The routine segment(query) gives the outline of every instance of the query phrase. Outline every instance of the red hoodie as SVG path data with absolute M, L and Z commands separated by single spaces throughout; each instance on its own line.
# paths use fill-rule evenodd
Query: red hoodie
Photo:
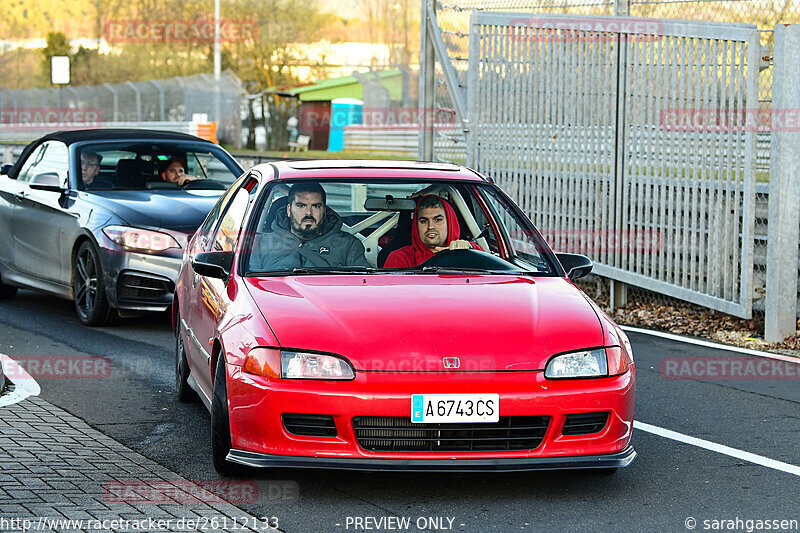
M 384 268 L 409 268 L 414 267 L 432 257 L 434 254 L 428 247 L 423 244 L 419 236 L 419 231 L 416 222 L 418 214 L 416 209 L 412 220 L 412 244 L 398 249 L 390 253 L 384 265 Z M 429 195 L 418 199 L 417 206 L 423 198 L 432 197 L 439 199 L 444 207 L 447 220 L 447 224 L 448 232 L 447 239 L 443 246 L 448 246 L 454 240 L 458 240 L 460 235 L 460 226 L 454 210 L 448 202 L 444 199 L 435 195 Z M 472 244 L 473 248 L 482 249 L 476 245 Z

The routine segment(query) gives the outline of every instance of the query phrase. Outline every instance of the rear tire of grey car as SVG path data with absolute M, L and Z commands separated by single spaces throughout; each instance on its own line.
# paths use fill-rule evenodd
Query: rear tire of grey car
M 115 310 L 111 308 L 106 297 L 104 279 L 99 254 L 91 242 L 85 240 L 78 249 L 73 266 L 73 286 L 74 304 L 78 317 L 83 324 L 89 326 L 101 326 L 108 325 L 112 320 L 115 314 Z
M 215 368 L 211 412 L 212 454 L 214 467 L 218 474 L 227 477 L 239 475 L 243 472 L 243 467 L 229 462 L 226 458 L 232 446 L 231 441 L 228 405 L 224 354 L 219 354 Z
M 180 402 L 185 403 L 194 403 L 198 398 L 196 394 L 191 388 L 188 383 L 188 379 L 190 371 L 186 357 L 180 325 L 178 325 L 178 330 L 176 336 L 176 352 L 175 367 L 176 387 L 177 397 Z
M 11 299 L 17 294 L 18 288 L 14 286 L 7 285 L 2 282 L 2 278 L 0 276 L 0 300 Z

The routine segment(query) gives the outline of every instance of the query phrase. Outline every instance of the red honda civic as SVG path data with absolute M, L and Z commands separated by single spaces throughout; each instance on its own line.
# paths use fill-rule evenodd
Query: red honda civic
M 634 413 L 635 375 L 632 351 L 625 333 L 572 282 L 591 271 L 592 262 L 583 255 L 553 253 L 521 209 L 494 182 L 464 167 L 437 163 L 384 161 L 306 161 L 262 164 L 246 172 L 219 201 L 186 248 L 173 306 L 176 335 L 176 387 L 180 401 L 200 399 L 211 412 L 213 463 L 219 474 L 230 475 L 242 467 L 294 467 L 368 470 L 501 471 L 578 468 L 610 473 L 631 463 L 637 455 L 630 444 Z

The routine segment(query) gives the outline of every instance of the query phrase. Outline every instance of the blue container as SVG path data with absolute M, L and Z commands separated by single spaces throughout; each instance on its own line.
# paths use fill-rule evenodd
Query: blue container
M 344 127 L 348 125 L 362 123 L 362 115 L 363 101 L 355 98 L 336 98 L 331 101 L 331 105 L 330 128 L 328 142 L 328 151 L 334 152 L 342 150 L 344 145 Z

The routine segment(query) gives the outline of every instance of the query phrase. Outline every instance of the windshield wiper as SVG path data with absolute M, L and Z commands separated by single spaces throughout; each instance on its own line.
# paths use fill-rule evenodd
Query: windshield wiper
M 338 274 L 345 273 L 349 274 L 356 273 L 374 273 L 377 269 L 369 267 L 332 267 L 328 268 L 320 267 L 296 267 L 291 270 L 291 273 L 296 274 L 319 273 L 334 273 Z
M 462 274 L 466 273 L 485 274 L 490 274 L 496 271 L 494 271 L 485 269 L 473 268 L 451 267 L 439 266 L 426 266 L 421 269 L 423 273 L 452 274 Z

